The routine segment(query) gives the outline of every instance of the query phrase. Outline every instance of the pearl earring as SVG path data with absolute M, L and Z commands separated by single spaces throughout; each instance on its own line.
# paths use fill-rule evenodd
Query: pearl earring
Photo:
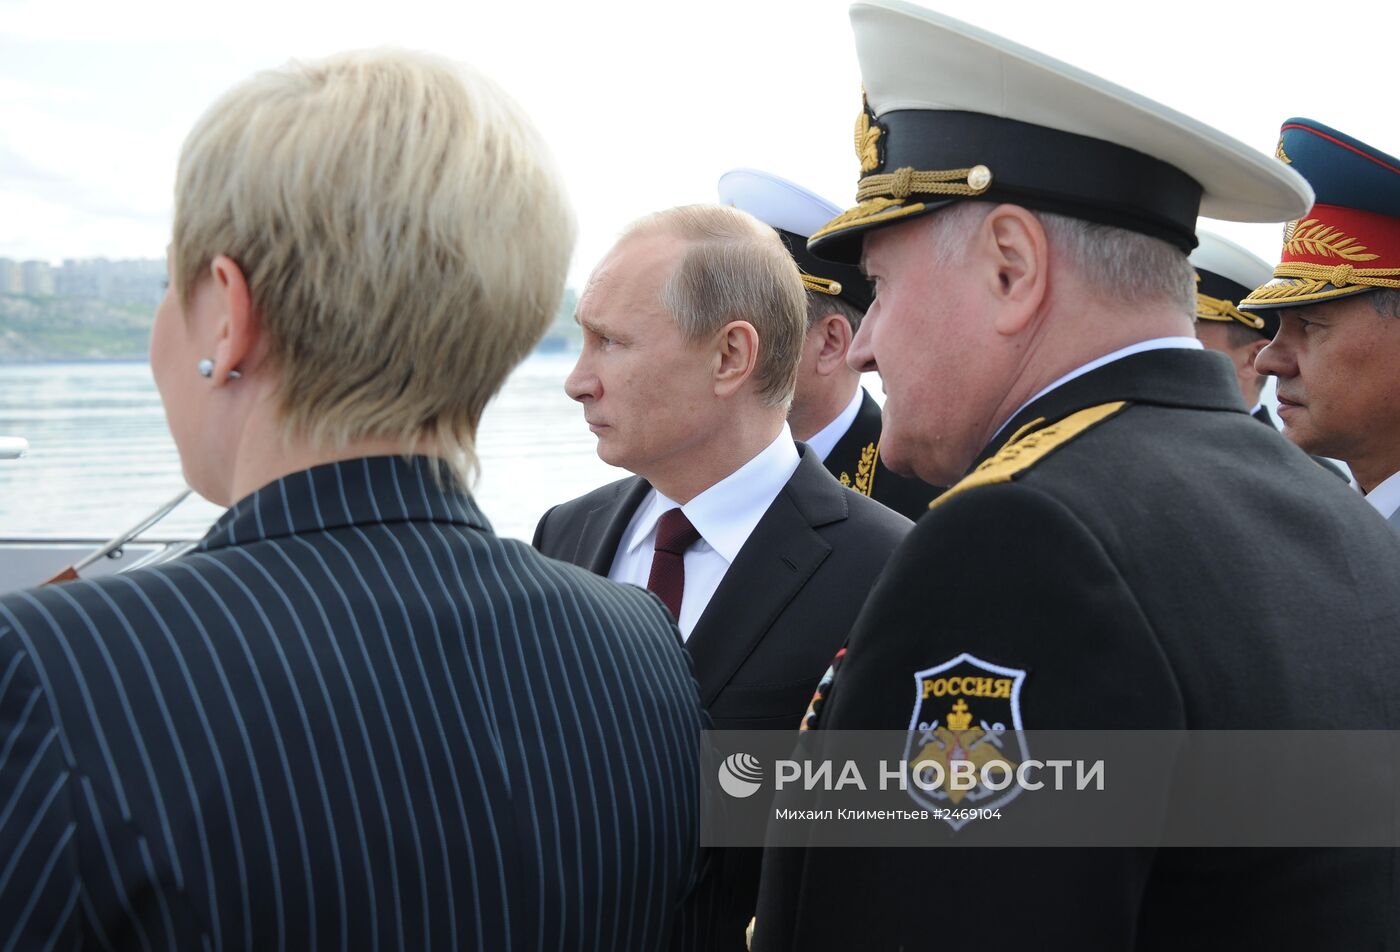
M 197 371 L 203 377 L 208 378 L 212 377 L 214 368 L 214 361 L 208 358 L 204 358 L 199 361 L 197 365 Z M 237 370 L 231 370 L 228 375 L 229 379 L 241 379 L 241 373 Z

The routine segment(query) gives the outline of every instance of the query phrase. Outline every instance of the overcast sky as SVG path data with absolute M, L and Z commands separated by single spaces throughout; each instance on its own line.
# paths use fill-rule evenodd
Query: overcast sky
M 249 0 L 225 7 L 164 0 L 0 0 L 0 258 L 161 257 L 168 238 L 174 168 L 183 135 L 216 94 L 254 70 L 354 47 L 392 45 L 424 49 L 474 64 L 500 82 L 524 105 L 555 150 L 577 210 L 580 236 L 569 282 L 577 287 L 626 222 L 664 206 L 714 200 L 716 179 L 729 167 L 748 165 L 781 173 L 846 206 L 853 200 L 857 167 L 850 142 L 860 85 L 844 0 L 695 0 L 691 2 L 441 3 L 401 0 L 354 3 L 313 0 Z M 1400 3 L 1206 2 L 1123 4 L 1003 0 L 982 4 L 963 2 L 932 6 L 1092 71 L 1214 125 L 1270 154 L 1282 119 L 1301 114 L 1334 126 L 1393 154 L 1400 151 L 1394 103 Z M 1220 225 L 1217 229 L 1271 260 L 1278 253 L 1278 225 Z

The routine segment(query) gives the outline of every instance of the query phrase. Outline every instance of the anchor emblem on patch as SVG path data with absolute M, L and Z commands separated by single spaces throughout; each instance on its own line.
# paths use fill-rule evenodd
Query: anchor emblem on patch
M 969 762 L 978 778 L 989 763 L 997 765 L 997 776 L 1012 772 L 1029 757 L 1020 714 L 1020 694 L 1027 671 L 988 663 L 966 652 L 948 661 L 914 673 L 915 698 L 904 755 L 910 768 L 931 762 L 941 768 L 942 782 L 937 784 L 910 783 L 908 793 L 922 808 L 934 810 L 956 831 L 971 821 L 953 819 L 942 812 L 959 805 L 993 809 L 1010 802 L 1021 790 L 1015 783 L 996 791 L 978 782 L 969 789 L 956 789 L 950 782 L 956 762 Z M 927 766 L 921 768 L 929 778 L 940 774 Z

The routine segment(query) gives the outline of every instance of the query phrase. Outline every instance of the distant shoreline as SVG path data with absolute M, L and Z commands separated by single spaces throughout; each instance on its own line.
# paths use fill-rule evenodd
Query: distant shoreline
M 106 356 L 95 357 L 87 356 L 56 356 L 24 357 L 0 356 L 0 366 L 52 364 L 116 364 L 147 363 L 148 359 L 145 355 L 137 356 L 112 357 Z
M 145 354 L 137 356 L 40 356 L 30 357 L 0 356 L 0 367 L 27 366 L 62 364 L 145 364 L 149 361 Z M 547 347 L 541 347 L 532 351 L 526 359 L 534 357 L 577 357 L 578 349 L 559 349 Z

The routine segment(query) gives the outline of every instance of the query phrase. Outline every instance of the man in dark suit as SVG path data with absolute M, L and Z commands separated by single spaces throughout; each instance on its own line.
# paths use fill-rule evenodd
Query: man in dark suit
M 657 600 L 497 537 L 462 486 L 480 410 L 543 333 L 560 298 L 571 247 L 571 216 L 538 137 L 494 84 L 419 55 L 387 52 L 346 55 L 260 74 L 224 95 L 186 140 L 178 175 L 170 286 L 152 326 L 152 369 L 191 488 L 229 509 L 191 554 L 167 564 L 0 597 L 0 949 L 252 949 L 631 950 L 664 947 L 698 870 L 698 766 L 704 714 L 673 624 Z M 277 235 L 320 234 L 317 241 L 274 240 Z
M 1187 258 L 1202 203 L 1215 218 L 1293 218 L 1308 208 L 1307 185 L 1287 167 L 1185 116 L 1002 38 L 903 2 L 872 0 L 851 7 L 867 105 L 858 123 L 859 203 L 812 236 L 814 253 L 862 263 L 878 293 L 852 348 L 853 365 L 881 372 L 888 391 L 883 452 L 891 467 L 952 485 L 902 543 L 864 607 L 813 731 L 886 730 L 870 756 L 895 760 L 938 729 L 954 734 L 945 749 L 970 761 L 969 725 L 1011 750 L 1033 730 L 1400 728 L 1392 691 L 1400 672 L 1400 540 L 1347 488 L 1245 413 L 1228 363 L 1192 336 L 1194 278 Z M 766 857 L 752 948 L 757 952 L 924 949 L 941 936 L 986 950 L 1400 948 L 1400 888 L 1393 849 L 1156 849 L 1172 813 L 1212 809 L 1168 795 L 1141 801 L 1142 849 L 773 849 Z M 973 802 L 1011 816 L 1038 796 L 1024 787 L 1005 799 L 979 777 L 970 788 L 908 786 L 906 808 Z M 956 848 L 960 819 L 930 813 L 920 829 Z M 1269 572 L 1244 571 L 1265 553 Z
M 788 422 L 795 440 L 806 443 L 841 484 L 873 499 L 916 521 L 942 489 L 890 471 L 880 459 L 881 408 L 861 384 L 861 374 L 846 365 L 850 344 L 871 301 L 871 285 L 858 268 L 818 259 L 806 250 L 808 235 L 839 213 L 841 209 L 801 186 L 766 172 L 737 168 L 720 177 L 719 200 L 749 213 L 775 229 L 800 270 L 806 293 L 806 330 Z
M 634 226 L 597 266 L 580 300 L 576 317 L 584 331 L 584 349 L 565 386 L 598 437 L 598 455 L 637 474 L 549 510 L 539 523 L 534 542 L 541 551 L 621 581 L 648 585 L 673 608 L 693 662 L 703 702 L 717 729 L 797 729 L 819 678 L 844 640 L 866 593 L 910 524 L 905 518 L 836 482 L 809 448 L 794 445 L 785 422 L 802 335 L 804 305 L 799 274 L 773 230 L 733 208 L 695 206 L 663 212 Z M 730 851 L 722 857 L 715 906 L 697 915 L 714 934 L 695 943 L 704 948 L 740 949 L 756 895 L 758 851 Z
M 1196 335 L 1206 348 L 1223 354 L 1230 359 L 1245 405 L 1251 407 L 1250 416 L 1276 430 L 1277 426 L 1269 409 L 1260 399 L 1267 377 L 1256 370 L 1255 359 L 1278 332 L 1278 315 L 1270 312 L 1245 312 L 1238 305 L 1253 289 L 1269 280 L 1272 271 L 1266 263 L 1241 246 L 1209 231 L 1197 230 L 1198 246 L 1189 257 L 1197 276 Z M 1346 475 L 1336 463 L 1324 457 L 1313 456 L 1314 462 L 1345 481 Z

